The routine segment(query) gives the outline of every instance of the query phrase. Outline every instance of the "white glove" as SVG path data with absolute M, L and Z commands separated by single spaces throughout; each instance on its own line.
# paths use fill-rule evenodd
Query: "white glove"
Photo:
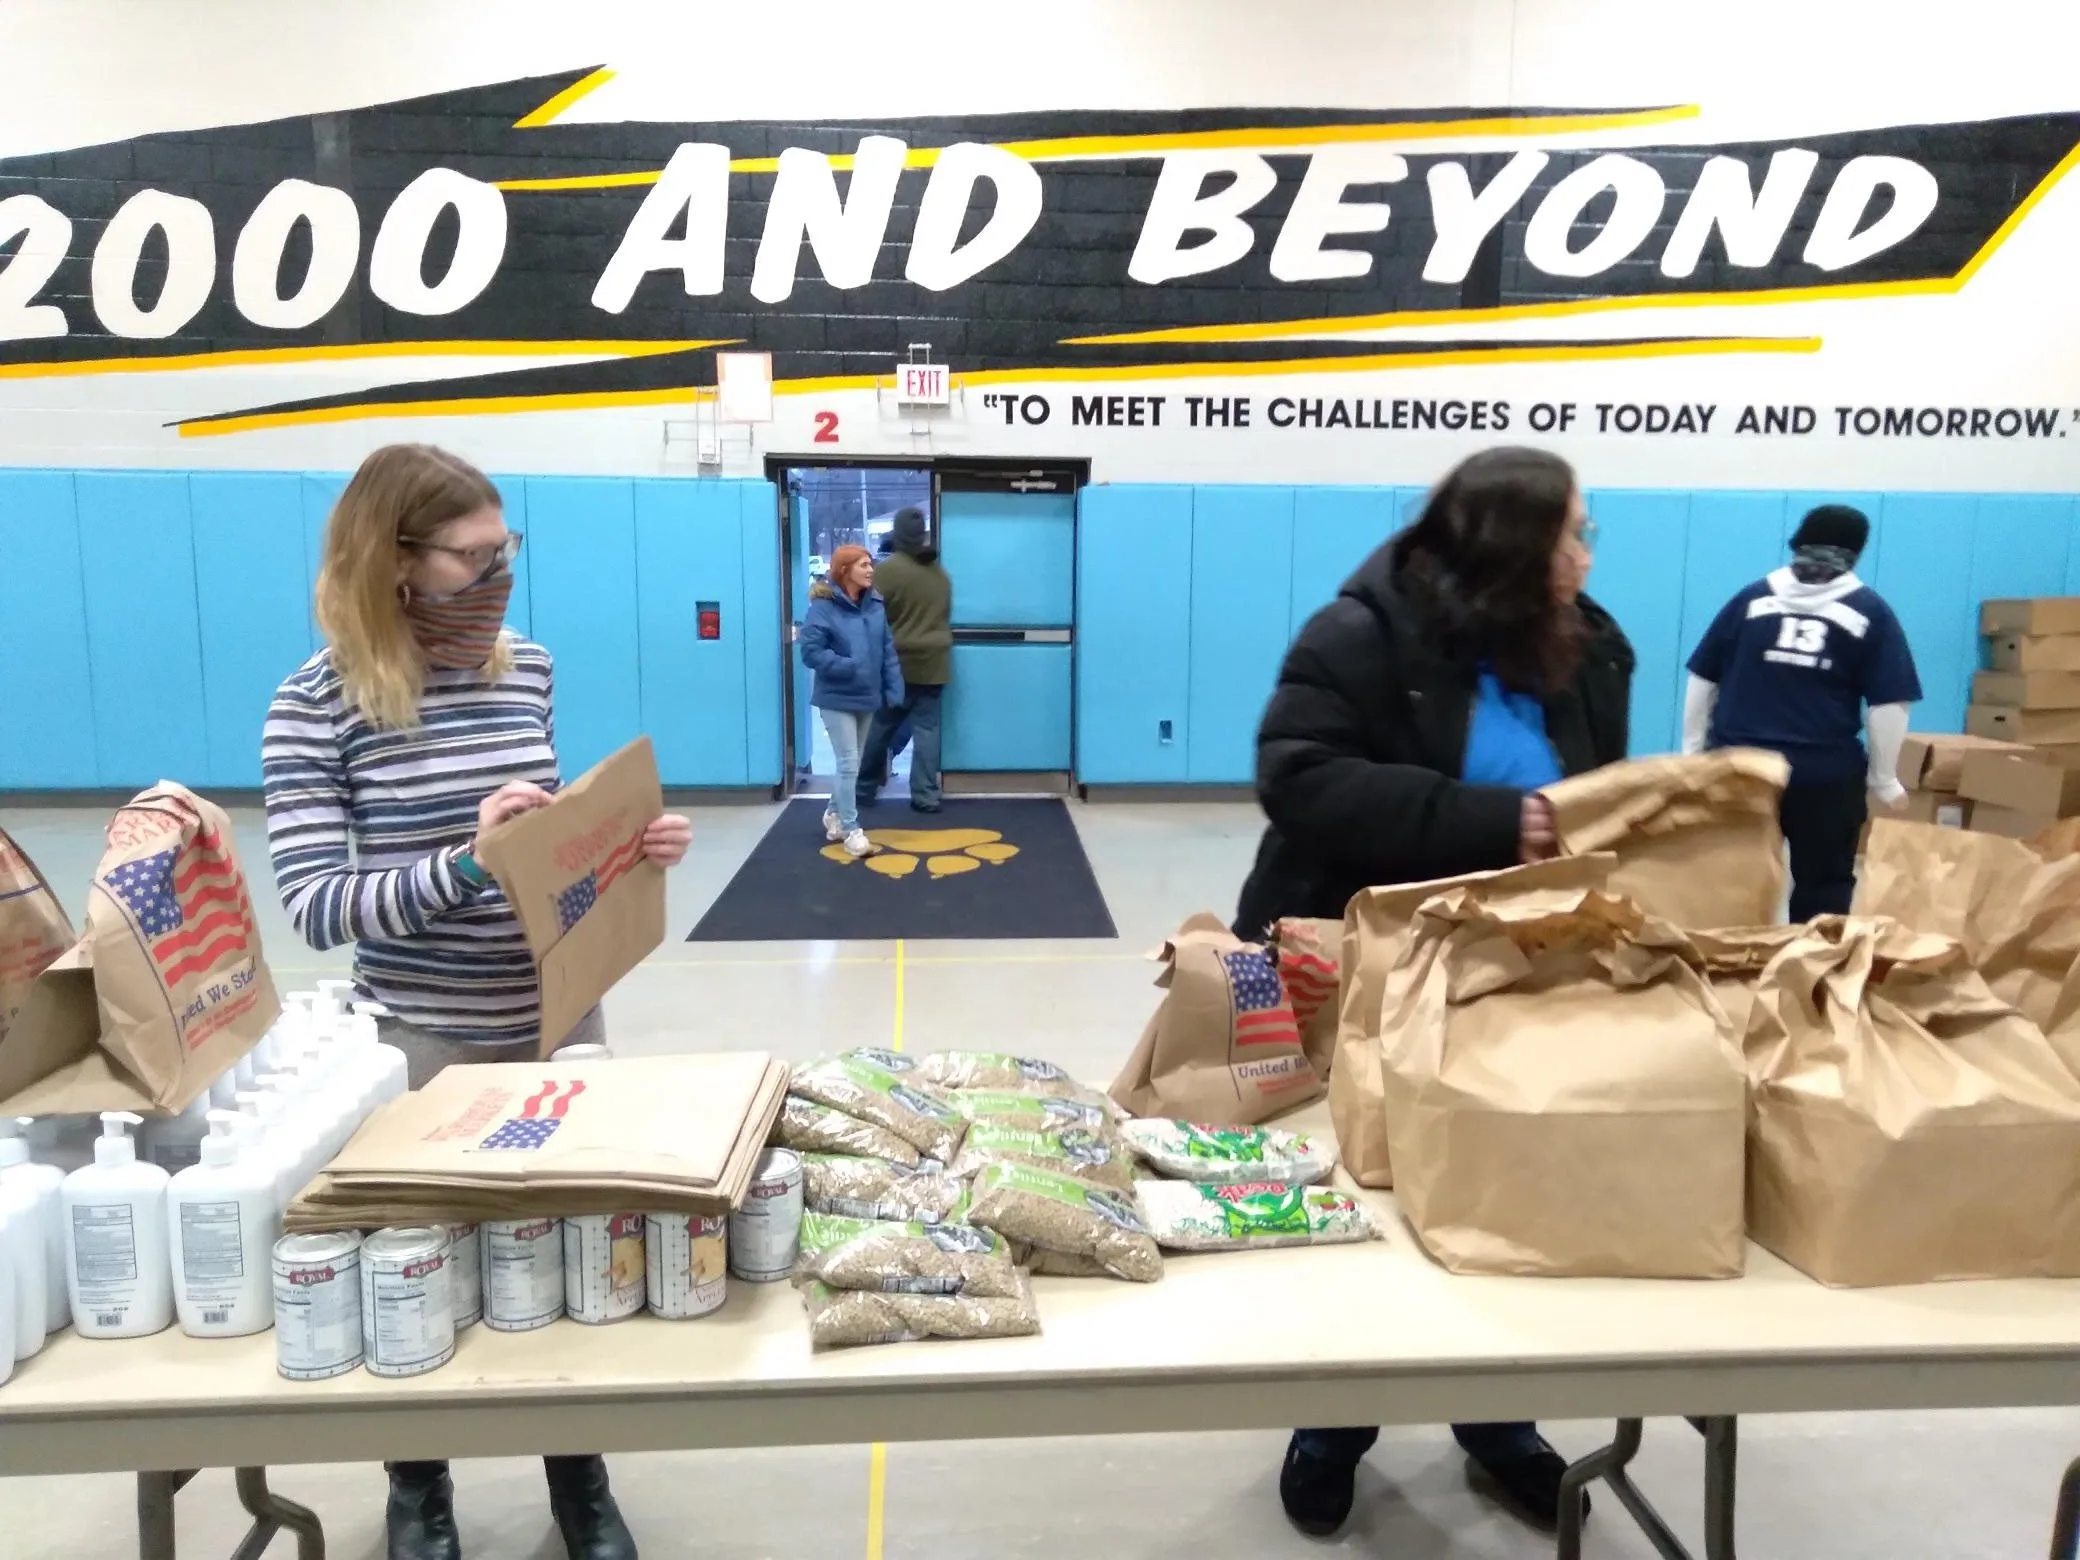
M 1870 792 L 1873 799 L 1886 808 L 1895 808 L 1905 801 L 1908 794 L 1906 788 L 1895 779 L 1872 786 Z

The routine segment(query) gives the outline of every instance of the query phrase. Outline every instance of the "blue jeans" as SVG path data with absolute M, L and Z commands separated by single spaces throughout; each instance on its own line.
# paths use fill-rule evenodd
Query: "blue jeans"
M 1476 1461 L 1487 1467 L 1514 1462 L 1543 1449 L 1544 1443 L 1534 1422 L 1502 1422 L 1452 1425 L 1453 1434 L 1464 1451 Z M 1375 1428 L 1300 1429 L 1294 1433 L 1294 1444 L 1306 1456 L 1334 1465 L 1354 1466 L 1375 1445 L 1379 1431 Z
M 940 806 L 940 765 L 943 685 L 909 684 L 903 704 L 884 708 L 875 714 L 861 765 L 867 779 L 861 798 L 871 805 L 881 784 L 885 782 L 895 736 L 907 720 L 914 746 L 909 780 L 912 806 L 931 810 Z
M 859 826 L 857 788 L 863 748 L 872 717 L 869 712 L 820 709 L 820 714 L 834 751 L 837 772 L 828 809 L 836 814 L 843 829 L 848 833 Z

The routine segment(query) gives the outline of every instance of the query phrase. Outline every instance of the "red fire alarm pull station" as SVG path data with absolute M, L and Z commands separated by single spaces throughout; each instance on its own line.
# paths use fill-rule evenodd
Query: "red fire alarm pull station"
M 719 602 L 697 602 L 697 631 L 699 639 L 705 641 L 719 640 L 721 636 L 721 616 Z

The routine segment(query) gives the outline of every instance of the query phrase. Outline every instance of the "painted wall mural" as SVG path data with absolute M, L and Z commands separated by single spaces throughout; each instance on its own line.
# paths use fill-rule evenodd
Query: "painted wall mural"
M 2080 423 L 2080 388 L 2038 371 L 1990 388 L 1935 370 L 1907 382 L 1867 336 L 1887 305 L 1963 298 L 2030 227 L 2080 155 L 2080 108 L 1906 122 L 1874 115 L 1854 128 L 1733 138 L 1708 133 L 1706 106 L 1678 99 L 1355 107 L 1041 109 L 809 119 L 597 117 L 618 68 L 603 64 L 346 108 L 0 157 L 0 419 L 28 384 L 178 372 L 194 381 L 179 397 L 137 395 L 155 461 L 310 462 L 313 445 L 245 438 L 393 418 L 440 437 L 430 420 L 639 410 L 648 420 L 699 404 L 721 349 L 768 351 L 790 416 L 739 451 L 832 442 L 869 452 L 1084 452 L 1084 429 L 1188 465 L 1189 434 L 1270 451 L 1282 435 L 1532 436 L 1706 441 L 1736 465 L 1728 440 L 1991 446 L 2055 442 Z M 926 342 L 964 392 L 953 415 L 888 414 L 881 394 L 897 357 Z M 1845 375 L 1806 363 L 1861 333 Z M 1353 474 L 1352 456 L 1334 455 L 1322 475 Z M 352 374 L 265 372 L 330 365 Z

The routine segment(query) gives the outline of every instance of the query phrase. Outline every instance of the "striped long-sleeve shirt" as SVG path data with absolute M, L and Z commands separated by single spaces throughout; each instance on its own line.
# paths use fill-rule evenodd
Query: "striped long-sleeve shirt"
M 272 859 L 285 908 L 304 939 L 321 950 L 353 942 L 357 982 L 401 1019 L 452 1039 L 491 1042 L 531 1041 L 539 1031 L 539 984 L 517 919 L 497 885 L 475 890 L 454 869 L 455 860 L 473 839 L 479 803 L 507 781 L 528 780 L 553 790 L 558 782 L 551 709 L 552 665 L 545 649 L 509 636 L 514 668 L 493 683 L 470 671 L 433 671 L 420 706 L 422 726 L 408 731 L 378 730 L 348 701 L 329 649 L 318 653 L 280 685 L 263 736 L 263 776 Z

